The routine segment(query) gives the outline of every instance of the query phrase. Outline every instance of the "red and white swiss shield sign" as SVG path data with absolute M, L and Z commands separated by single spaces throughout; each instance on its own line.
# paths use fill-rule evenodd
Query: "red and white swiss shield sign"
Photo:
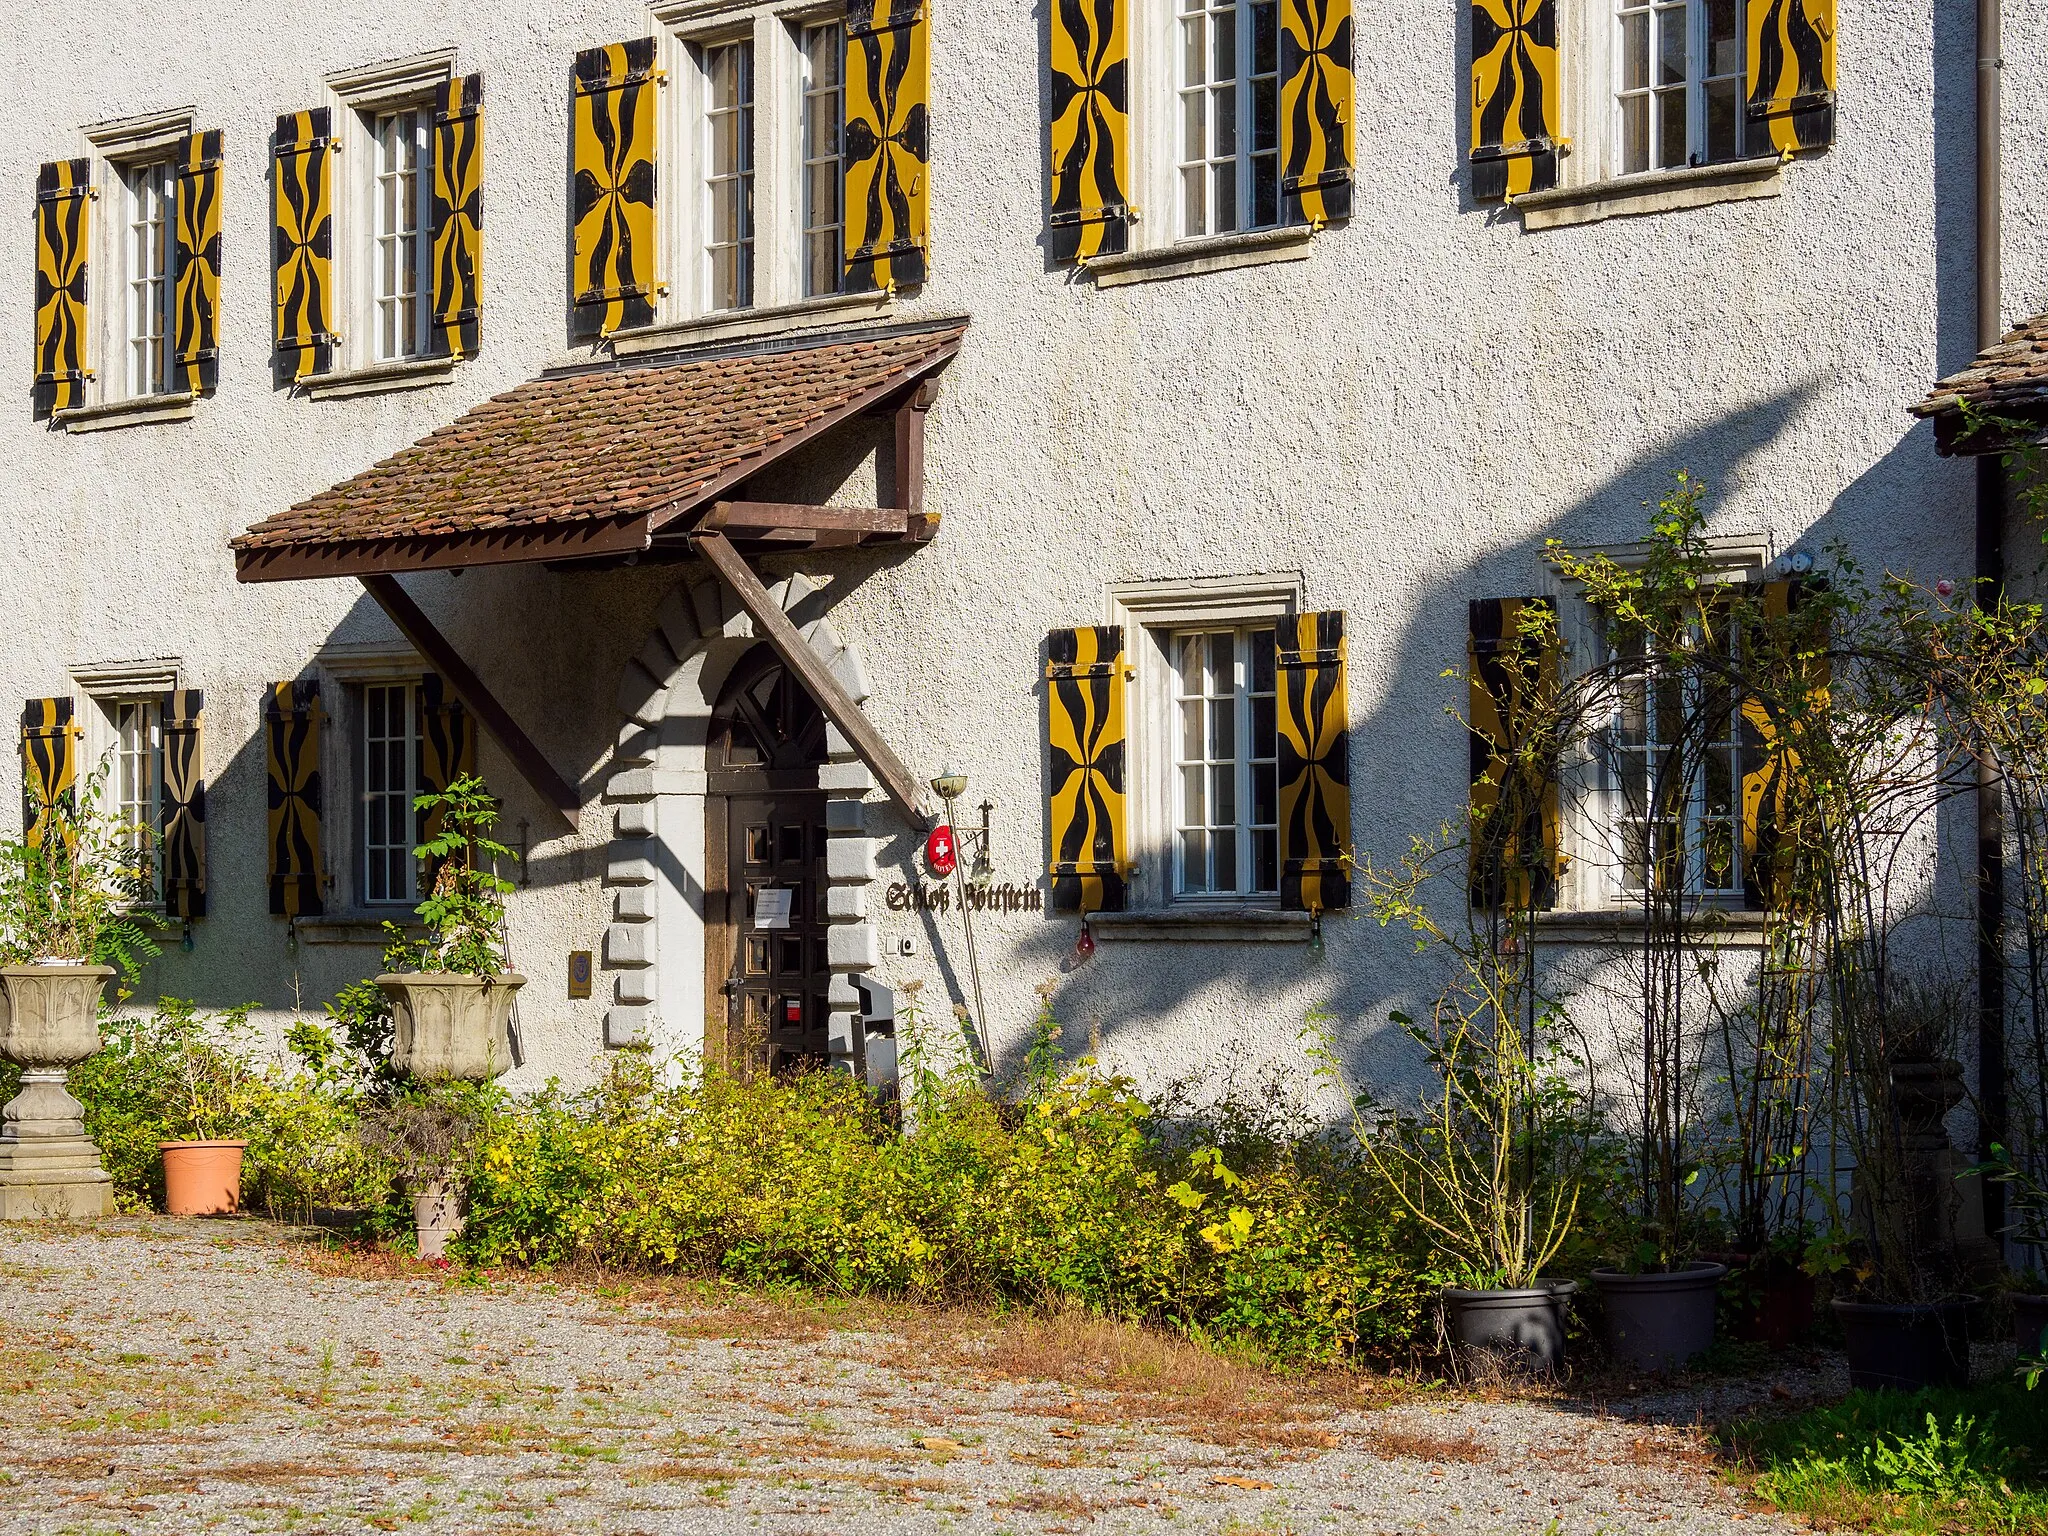
M 926 843 L 924 853 L 928 867 L 934 875 L 942 877 L 950 875 L 956 866 L 957 855 L 953 832 L 950 827 L 941 825 L 931 832 Z

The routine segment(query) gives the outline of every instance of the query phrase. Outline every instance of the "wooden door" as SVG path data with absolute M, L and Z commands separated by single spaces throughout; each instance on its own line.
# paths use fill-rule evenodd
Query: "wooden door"
M 780 1073 L 828 1061 L 824 797 L 817 792 L 817 765 L 823 760 L 825 721 L 816 704 L 764 645 L 737 665 L 715 712 L 708 747 L 706 946 L 708 1016 L 725 1021 L 724 1060 L 737 1072 L 766 1067 Z
M 829 1062 L 826 1003 L 830 974 L 826 953 L 824 854 L 824 800 L 820 795 L 785 792 L 772 796 L 723 796 L 725 877 L 713 898 L 722 906 L 715 930 L 724 940 L 722 991 L 726 1005 L 729 1060 L 738 1068 L 766 1066 L 777 1073 Z

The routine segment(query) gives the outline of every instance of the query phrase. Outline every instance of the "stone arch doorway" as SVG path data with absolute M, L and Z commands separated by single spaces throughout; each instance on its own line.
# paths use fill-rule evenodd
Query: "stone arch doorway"
M 809 693 L 771 648 L 759 643 L 736 663 L 712 715 L 706 754 L 705 909 L 707 1056 L 742 1070 L 786 1071 L 830 1062 L 827 1020 L 831 973 L 828 950 L 825 799 L 817 781 L 826 757 L 826 718 Z M 723 1003 L 723 1039 L 714 1027 Z
M 688 1060 L 723 1050 L 728 1008 L 722 989 L 729 969 L 713 974 L 709 902 L 713 742 L 721 702 L 734 694 L 733 679 L 758 649 L 753 623 L 717 579 L 698 577 L 675 587 L 659 606 L 653 630 L 622 676 L 617 704 L 623 719 L 604 795 L 613 823 L 604 876 L 611 911 L 604 942 L 606 981 L 605 1041 L 614 1048 L 646 1042 L 660 1057 Z M 874 847 L 860 802 L 874 782 L 836 731 L 824 731 L 823 768 L 808 768 L 823 800 L 829 872 L 827 955 L 835 975 L 825 1003 L 841 1040 L 853 1039 L 859 999 L 851 978 L 874 964 L 865 888 L 875 877 Z M 816 580 L 798 574 L 770 585 L 773 596 L 857 704 L 869 694 L 862 661 L 825 619 L 824 587 Z

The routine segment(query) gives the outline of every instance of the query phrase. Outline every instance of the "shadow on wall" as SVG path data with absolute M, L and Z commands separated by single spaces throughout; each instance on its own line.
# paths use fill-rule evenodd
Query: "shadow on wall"
M 1464 711 L 1463 684 L 1442 675 L 1465 664 L 1467 600 L 1545 592 L 1544 538 L 1588 546 L 1639 539 L 1647 512 L 1685 468 L 1715 491 L 1742 482 L 1746 466 L 1814 404 L 1823 387 L 1817 378 L 1705 424 L 1645 451 L 1546 520 L 1532 539 L 1479 557 L 1397 595 L 1406 618 L 1389 641 L 1352 626 L 1352 819 L 1361 859 L 1382 862 L 1399 858 L 1411 836 L 1431 831 L 1463 806 L 1469 759 L 1463 728 L 1445 711 Z M 1118 1060 L 1146 1060 L 1150 1040 L 1193 1004 L 1232 1005 L 1272 1048 L 1284 1048 L 1299 1018 L 1255 1018 L 1265 997 L 1301 998 L 1306 962 L 1300 945 L 1161 946 L 1102 941 L 1093 962 L 1061 979 L 1055 999 L 1072 1050 L 1091 1019 Z M 1381 932 L 1362 908 L 1326 922 L 1323 1005 L 1338 1031 L 1340 1056 L 1354 1081 L 1402 1079 L 1417 1068 L 1411 1045 L 1386 1020 L 1388 1009 L 1425 1003 L 1436 982 L 1407 933 Z M 1816 552 L 1878 525 L 1889 507 L 1927 504 L 1926 477 L 1938 471 L 1928 431 L 1915 427 L 1814 519 L 1797 543 Z M 1018 943 L 1025 962 L 1052 976 L 1072 949 L 1078 924 L 1053 917 Z M 953 1003 L 967 1000 L 946 948 L 934 933 L 933 949 Z M 1012 1070 L 1024 1049 L 1020 1020 L 1006 1020 L 998 1041 Z M 1433 770 L 1417 771 L 1416 738 L 1431 741 Z M 1140 847 L 1132 853 L 1140 861 L 1169 858 L 1165 847 Z M 888 850 L 907 859 L 913 850 L 907 838 Z M 1445 898 L 1463 899 L 1454 884 L 1445 885 Z M 1715 532 L 1747 531 L 1723 520 Z

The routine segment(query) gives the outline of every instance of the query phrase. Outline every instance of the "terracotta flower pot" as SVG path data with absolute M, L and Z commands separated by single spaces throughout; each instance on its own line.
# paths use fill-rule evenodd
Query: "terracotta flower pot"
M 160 1142 L 164 1168 L 167 1213 L 174 1216 L 201 1216 L 231 1214 L 239 1211 L 243 1153 L 248 1144 L 244 1139 Z
M 394 1030 L 392 1060 L 395 1068 L 417 1079 L 487 1081 L 512 1069 L 509 1021 L 514 996 L 526 979 L 512 972 L 480 977 L 460 973 L 428 972 L 378 975 L 376 982 L 393 1003 Z

